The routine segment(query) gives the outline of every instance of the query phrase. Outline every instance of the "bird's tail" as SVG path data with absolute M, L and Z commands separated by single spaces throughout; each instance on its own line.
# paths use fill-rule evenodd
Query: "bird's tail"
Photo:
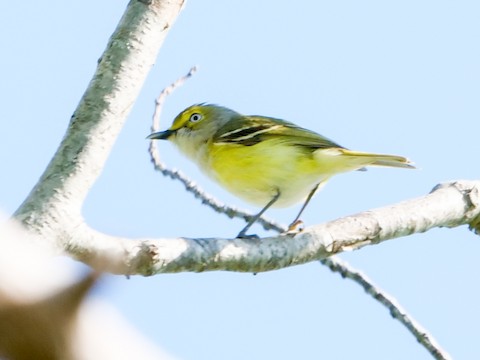
M 346 149 L 341 149 L 342 156 L 353 157 L 359 159 L 357 160 L 364 159 L 364 164 L 367 166 L 375 166 L 390 167 L 405 168 L 414 169 L 415 167 L 411 161 L 405 157 L 393 155 L 379 154 L 369 153 L 363 152 L 353 151 Z

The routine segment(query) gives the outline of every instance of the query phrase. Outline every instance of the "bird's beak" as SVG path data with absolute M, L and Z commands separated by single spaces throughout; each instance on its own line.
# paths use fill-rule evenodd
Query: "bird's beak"
M 167 140 L 171 135 L 175 134 L 176 130 L 172 130 L 168 129 L 168 130 L 153 133 L 146 137 L 146 139 L 156 139 Z

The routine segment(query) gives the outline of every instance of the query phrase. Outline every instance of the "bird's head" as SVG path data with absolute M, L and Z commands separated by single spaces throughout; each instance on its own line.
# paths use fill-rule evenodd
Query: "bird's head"
M 183 153 L 188 157 L 196 161 L 203 161 L 205 154 L 209 141 L 213 139 L 218 130 L 225 124 L 238 116 L 242 116 L 234 111 L 224 107 L 208 104 L 197 104 L 187 108 L 177 115 L 169 129 L 159 132 L 153 133 L 146 138 L 150 139 L 171 140 L 179 149 Z
M 189 107 L 176 116 L 170 128 L 164 131 L 152 133 L 146 138 L 155 139 L 170 140 L 174 142 L 181 141 L 186 137 L 195 142 L 205 142 L 212 138 L 218 129 L 235 116 L 239 114 L 227 108 L 215 105 L 207 104 L 197 104 Z

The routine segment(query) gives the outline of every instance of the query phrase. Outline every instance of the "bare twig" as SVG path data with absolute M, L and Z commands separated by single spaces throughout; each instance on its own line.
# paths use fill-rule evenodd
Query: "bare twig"
M 181 77 L 165 88 L 163 89 L 155 101 L 155 107 L 153 116 L 152 121 L 152 126 L 151 128 L 152 132 L 158 131 L 160 123 L 160 118 L 161 112 L 163 108 L 163 104 L 167 96 L 171 94 L 175 89 L 181 86 L 191 77 L 196 73 L 198 69 L 197 66 L 193 66 L 186 75 Z
M 397 303 L 395 299 L 377 286 L 365 275 L 359 271 L 354 269 L 348 264 L 335 257 L 331 257 L 320 260 L 321 264 L 328 266 L 331 271 L 339 273 L 342 277 L 352 280 L 358 284 L 372 297 L 388 309 L 392 317 L 400 321 L 417 340 L 435 359 L 444 360 L 451 359 L 450 355 L 438 345 L 433 336 L 426 331 L 422 326 Z

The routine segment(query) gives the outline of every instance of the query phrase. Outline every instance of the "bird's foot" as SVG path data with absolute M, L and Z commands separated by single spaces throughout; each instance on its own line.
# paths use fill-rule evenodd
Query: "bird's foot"
M 290 236 L 294 236 L 301 232 L 304 228 L 304 224 L 302 220 L 297 220 L 290 224 L 287 230 L 284 234 Z
M 259 236 L 255 234 L 246 234 L 242 232 L 240 232 L 236 237 L 236 238 L 245 239 L 259 239 Z

